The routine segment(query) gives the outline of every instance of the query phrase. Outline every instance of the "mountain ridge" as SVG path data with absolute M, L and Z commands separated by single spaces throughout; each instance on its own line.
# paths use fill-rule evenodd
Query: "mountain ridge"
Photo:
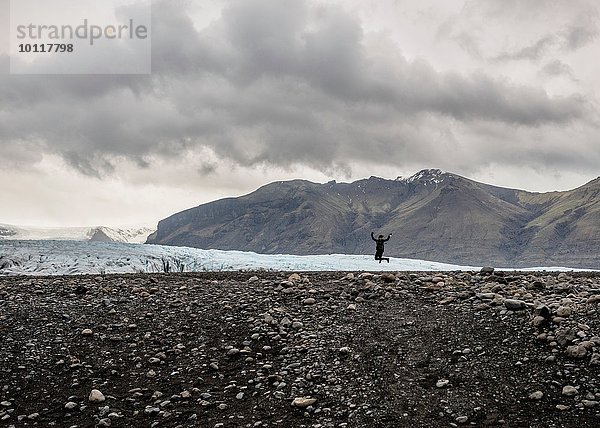
M 373 176 L 350 183 L 315 183 L 305 180 L 278 181 L 262 186 L 255 191 L 237 198 L 226 198 L 198 206 L 173 215 L 159 222 L 157 231 L 148 237 L 148 243 L 232 250 L 255 251 L 260 253 L 317 254 L 341 253 L 352 254 L 371 254 L 373 244 L 369 237 L 370 231 L 395 234 L 386 247 L 386 255 L 476 265 L 487 264 L 520 266 L 570 264 L 575 267 L 595 268 L 600 262 L 600 201 L 600 178 L 569 191 L 537 193 L 485 184 L 437 169 L 427 169 L 408 177 L 389 180 Z

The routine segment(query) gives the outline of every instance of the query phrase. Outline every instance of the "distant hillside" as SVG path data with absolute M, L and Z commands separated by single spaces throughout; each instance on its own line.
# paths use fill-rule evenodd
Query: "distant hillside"
M 388 255 L 463 264 L 479 265 L 488 264 L 520 267 L 540 265 L 563 265 L 592 268 L 600 268 L 600 178 L 577 189 L 565 192 L 535 193 L 486 185 L 457 175 L 436 170 L 424 170 L 411 177 L 389 180 L 373 177 L 351 183 L 335 183 L 318 184 L 301 180 L 271 183 L 248 195 L 220 200 L 181 212 L 159 222 L 157 231 L 148 238 L 148 243 L 258 252 L 262 253 L 319 254 L 337 253 L 356 254 L 373 253 L 370 232 L 394 235 L 385 248 Z
M 144 243 L 149 235 L 154 230 L 147 228 L 124 228 L 92 227 L 41 228 L 39 227 L 17 226 L 4 224 L 0 224 L 0 240 L 62 240 L 83 241 L 106 242 L 139 243 Z

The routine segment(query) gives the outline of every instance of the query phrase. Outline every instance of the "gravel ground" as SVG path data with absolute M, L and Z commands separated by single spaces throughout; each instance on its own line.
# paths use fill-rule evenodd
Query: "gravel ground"
M 0 278 L 0 426 L 81 427 L 401 427 L 496 426 L 513 427 L 600 427 L 600 274 L 503 273 L 307 273 L 257 272 L 253 273 L 223 273 Z

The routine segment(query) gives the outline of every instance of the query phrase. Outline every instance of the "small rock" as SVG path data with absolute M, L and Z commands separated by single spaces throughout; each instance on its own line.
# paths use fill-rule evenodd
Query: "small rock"
M 226 354 L 229 356 L 234 356 L 240 353 L 240 349 L 236 348 L 233 348 L 226 352 Z
M 84 336 L 88 337 L 93 335 L 93 331 L 90 329 L 86 329 L 82 330 L 81 334 Z
M 480 273 L 484 275 L 490 275 L 494 273 L 494 267 L 486 266 L 481 268 Z
M 549 308 L 545 305 L 539 305 L 535 307 L 534 313 L 537 317 L 538 316 L 542 317 L 546 319 L 550 319 L 551 317 L 551 312 Z
M 70 410 L 72 410 L 77 407 L 77 404 L 74 402 L 67 402 L 65 405 L 65 409 Z
M 159 413 L 160 413 L 160 409 L 157 407 L 150 406 L 146 406 L 145 410 L 144 408 L 144 413 L 148 415 L 155 415 Z
M 317 399 L 305 397 L 298 397 L 293 400 L 292 405 L 296 407 L 303 408 L 307 408 L 305 407 L 311 406 L 317 402 Z
M 585 346 L 578 344 L 580 345 L 572 345 L 567 347 L 565 353 L 568 357 L 577 359 L 581 359 L 585 357 L 586 356 L 588 351 L 587 350 Z
M 542 399 L 544 395 L 543 392 L 538 390 L 530 394 L 529 397 L 530 400 L 534 400 L 538 401 Z
M 441 379 L 436 382 L 436 387 L 439 388 L 443 388 L 449 385 L 450 381 L 446 379 Z
M 90 392 L 88 400 L 91 402 L 103 402 L 105 401 L 105 397 L 103 393 L 96 389 L 94 389 Z
M 306 298 L 308 299 L 304 299 L 302 303 L 304 304 L 302 305 L 314 305 L 316 302 L 317 301 L 313 298 Z
M 576 388 L 572 386 L 568 385 L 566 386 L 564 386 L 562 390 L 562 394 L 566 396 L 573 396 L 577 394 L 578 394 L 578 392 Z
M 563 318 L 568 317 L 572 314 L 572 310 L 570 307 L 566 306 L 560 306 L 556 311 L 556 316 L 561 317 Z
M 588 298 L 586 303 L 589 304 L 595 304 L 600 303 L 600 295 L 595 295 Z
M 518 310 L 523 310 L 527 307 L 525 302 L 521 300 L 511 299 L 505 299 L 504 302 L 504 306 L 509 310 L 517 311 Z
M 390 273 L 386 273 L 381 276 L 382 280 L 387 283 L 392 283 L 396 281 L 396 276 Z

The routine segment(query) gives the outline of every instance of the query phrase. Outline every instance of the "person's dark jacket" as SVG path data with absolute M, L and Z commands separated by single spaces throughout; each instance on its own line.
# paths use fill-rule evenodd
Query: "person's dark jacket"
M 389 234 L 387 238 L 375 238 L 375 237 L 372 231 L 371 234 L 372 239 L 376 242 L 376 251 L 379 252 L 383 253 L 384 249 L 384 243 L 388 241 L 392 235 L 393 234 Z

